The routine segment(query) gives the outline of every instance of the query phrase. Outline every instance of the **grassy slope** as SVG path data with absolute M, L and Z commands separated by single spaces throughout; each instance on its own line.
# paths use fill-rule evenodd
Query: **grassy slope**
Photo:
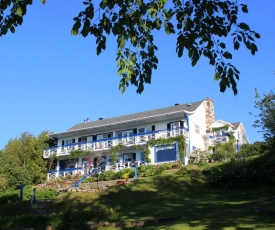
M 141 220 L 182 215 L 187 217 L 180 221 L 165 223 L 161 223 L 156 226 L 146 226 L 146 229 L 224 229 L 275 229 L 275 220 L 274 216 L 258 213 L 248 208 L 240 208 L 239 205 L 256 201 L 260 197 L 269 197 L 275 195 L 275 187 L 265 187 L 254 189 L 221 189 L 209 187 L 205 182 L 204 176 L 195 168 L 190 166 L 187 174 L 183 176 L 178 176 L 174 174 L 169 174 L 147 178 L 142 178 L 118 187 L 114 187 L 102 193 L 65 193 L 57 197 L 54 201 L 54 208 L 56 213 L 66 210 L 90 210 L 98 206 L 102 207 L 104 206 L 114 208 L 119 216 L 119 221 L 126 222 L 137 220 Z M 16 203 L 7 205 L 0 207 L 0 216 L 13 216 L 22 214 L 22 207 L 28 207 L 23 203 L 18 202 Z M 256 205 L 263 210 L 271 210 L 275 211 L 275 202 L 258 204 Z M 197 215 L 190 216 L 192 213 Z
M 120 187 L 114 187 L 104 193 L 94 194 L 82 194 L 78 193 L 70 194 L 65 194 L 59 198 L 59 210 L 63 209 L 72 208 L 72 205 L 78 205 L 78 209 L 90 209 L 91 207 L 102 206 L 112 207 L 119 213 L 120 221 L 125 222 L 137 220 L 154 219 L 162 217 L 176 216 L 181 215 L 186 216 L 187 223 L 180 221 L 180 225 L 179 229 L 183 229 L 182 223 L 187 230 L 189 225 L 193 230 L 196 225 L 200 229 L 212 229 L 216 226 L 236 226 L 249 229 L 248 226 L 260 228 L 261 222 L 265 227 L 273 224 L 270 229 L 275 228 L 274 216 L 262 215 L 256 213 L 251 209 L 241 207 L 240 209 L 239 205 L 253 202 L 260 197 L 269 197 L 275 195 L 275 188 L 239 189 L 222 189 L 212 188 L 207 185 L 202 174 L 197 170 L 189 169 L 188 174 L 184 176 L 178 176 L 173 174 L 169 174 L 155 177 L 139 179 Z M 198 217 L 187 217 L 193 213 L 197 213 Z M 175 222 L 175 227 L 177 230 L 177 225 Z M 275 205 L 273 202 L 273 210 Z

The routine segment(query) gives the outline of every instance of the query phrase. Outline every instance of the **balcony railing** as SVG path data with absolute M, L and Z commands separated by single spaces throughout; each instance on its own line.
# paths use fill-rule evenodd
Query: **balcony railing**
M 228 142 L 229 141 L 229 137 L 226 135 L 220 135 L 218 136 L 210 136 L 210 145 L 215 145 L 219 143 L 223 144 L 224 143 Z
M 81 175 L 81 176 L 89 174 L 93 174 L 95 169 L 97 172 L 102 173 L 103 171 L 112 170 L 117 172 L 123 169 L 128 168 L 133 168 L 133 165 L 136 164 L 137 166 L 146 165 L 146 162 L 138 161 L 134 162 L 136 163 L 132 162 L 110 163 L 106 163 L 106 164 L 103 170 L 101 167 L 97 167 L 95 168 L 93 165 L 90 169 L 90 170 L 84 167 L 73 168 L 69 168 L 57 170 L 52 170 L 48 171 L 47 175 L 47 179 L 48 181 L 53 180 L 57 178 L 68 177 L 66 176 L 71 176 L 73 177 L 77 175 Z
M 186 136 L 184 137 L 189 138 L 189 133 L 187 129 L 182 127 L 177 129 L 169 129 L 147 132 L 133 135 L 124 137 L 116 137 L 89 142 L 82 142 L 70 144 L 62 146 L 58 146 L 47 148 L 43 150 L 43 157 L 48 158 L 53 155 L 62 156 L 69 155 L 72 150 L 97 151 L 110 149 L 112 146 L 116 146 L 120 144 L 127 146 L 136 145 L 140 145 L 145 144 L 151 139 L 167 138 L 174 137 L 181 135 Z

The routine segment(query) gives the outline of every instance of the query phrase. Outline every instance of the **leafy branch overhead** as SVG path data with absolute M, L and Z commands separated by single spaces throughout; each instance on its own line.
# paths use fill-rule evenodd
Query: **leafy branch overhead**
M 102 51 L 106 49 L 107 37 L 111 35 L 115 36 L 117 40 L 117 55 L 116 59 L 118 68 L 118 74 L 121 78 L 119 87 L 123 94 L 130 84 L 134 85 L 137 89 L 137 93 L 143 93 L 145 83 L 150 84 L 151 82 L 153 70 L 158 68 L 158 59 L 156 53 L 158 48 L 154 41 L 155 31 L 164 30 L 167 35 L 175 35 L 175 49 L 179 58 L 186 52 L 191 61 L 191 65 L 195 66 L 202 56 L 209 60 L 209 64 L 213 66 L 214 70 L 214 79 L 219 81 L 220 91 L 223 92 L 228 88 L 232 87 L 234 94 L 237 94 L 237 87 L 236 80 L 239 80 L 240 71 L 231 63 L 232 54 L 226 46 L 224 41 L 226 37 L 232 38 L 234 50 L 238 50 L 242 44 L 254 55 L 258 51 L 254 40 L 260 38 L 260 35 L 251 29 L 246 23 L 238 21 L 238 17 L 241 12 L 248 13 L 248 9 L 246 5 L 237 3 L 239 1 L 219 0 L 175 0 L 171 1 L 163 0 L 101 0 L 94 5 L 93 0 L 83 1 L 84 9 L 74 19 L 74 24 L 71 32 L 74 36 L 80 34 L 84 37 L 90 35 L 95 37 L 96 45 L 96 53 L 99 55 Z M 19 1 L 17 0 L 2 0 L 0 3 L 0 36 L 6 34 L 8 31 L 15 32 L 15 27 L 22 24 L 23 18 L 27 11 L 27 5 L 32 5 L 32 0 Z M 10 9 L 10 14 L 4 14 Z M 40 1 L 45 4 L 45 0 Z

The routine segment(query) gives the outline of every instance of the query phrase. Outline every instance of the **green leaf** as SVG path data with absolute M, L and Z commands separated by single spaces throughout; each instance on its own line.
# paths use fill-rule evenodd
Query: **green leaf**
M 253 34 L 255 35 L 255 37 L 259 39 L 260 38 L 260 34 L 258 33 Z
M 241 4 L 242 6 L 242 10 L 244 13 L 248 13 L 248 10 L 247 5 Z
M 22 16 L 23 12 L 22 8 L 20 7 L 18 7 L 16 11 L 16 13 L 20 16 Z
M 227 86 L 225 81 L 223 80 L 221 80 L 219 86 L 220 84 L 220 92 L 225 92 Z
M 118 46 L 120 49 L 124 48 L 125 44 L 125 42 L 124 38 L 120 37 L 118 37 Z
M 240 45 L 241 44 L 237 41 L 235 41 L 234 44 L 234 49 L 237 50 L 239 49 Z
M 225 47 L 226 49 L 226 44 L 221 42 L 220 45 L 220 47 L 224 49 Z
M 211 57 L 210 59 L 210 63 L 208 64 L 213 65 L 215 64 L 215 58 Z
M 251 43 L 251 54 L 254 55 L 258 50 L 257 45 L 256 47 L 255 43 Z
M 46 3 L 46 0 L 41 0 L 41 3 L 44 4 Z
M 162 22 L 158 17 L 154 22 L 154 27 L 158 30 L 161 28 Z
M 241 29 L 246 30 L 250 30 L 249 26 L 245 23 L 240 23 L 239 26 Z
M 222 54 L 226 59 L 232 59 L 232 54 L 227 51 Z
M 173 35 L 175 33 L 174 29 L 174 25 L 173 27 L 172 23 L 168 22 L 164 24 L 166 34 L 169 35 L 172 33 Z
M 71 32 L 72 35 L 76 36 L 78 34 L 78 30 L 76 29 L 72 29 Z
M 239 35 L 237 35 L 238 42 L 239 40 L 241 42 L 242 41 L 242 37 Z
M 150 8 L 148 11 L 149 15 L 151 15 L 152 18 L 155 18 L 157 13 L 157 12 L 154 8 Z
M 216 71 L 214 78 L 214 80 L 218 81 L 220 78 L 220 74 L 217 72 Z

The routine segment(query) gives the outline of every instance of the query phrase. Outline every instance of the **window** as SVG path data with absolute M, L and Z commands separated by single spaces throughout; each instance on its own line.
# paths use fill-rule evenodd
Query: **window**
M 176 161 L 177 159 L 176 149 L 176 145 L 174 144 L 172 145 L 156 146 L 155 149 L 156 158 L 156 163 L 164 162 L 169 161 Z
M 172 122 L 168 124 L 167 123 L 168 135 L 169 136 L 176 136 L 180 135 L 180 122 Z
M 133 160 L 133 153 L 124 153 L 123 156 L 124 162 L 132 162 Z
M 139 135 L 140 134 L 137 138 L 138 141 L 141 142 L 145 142 L 146 141 L 145 138 L 144 134 L 145 130 L 145 128 L 139 128 L 138 131 Z
M 199 134 L 200 134 L 200 126 L 196 124 L 195 123 L 194 128 L 195 132 Z
M 103 140 L 108 138 L 108 134 L 100 134 L 102 135 L 97 135 L 97 140 Z
M 144 152 L 141 152 L 140 154 L 140 158 L 142 162 L 145 162 Z
M 68 145 L 73 143 L 73 141 L 71 140 L 66 140 L 65 143 L 65 145 Z
M 139 128 L 138 131 L 138 133 L 144 133 L 145 131 L 145 129 L 143 128 Z

